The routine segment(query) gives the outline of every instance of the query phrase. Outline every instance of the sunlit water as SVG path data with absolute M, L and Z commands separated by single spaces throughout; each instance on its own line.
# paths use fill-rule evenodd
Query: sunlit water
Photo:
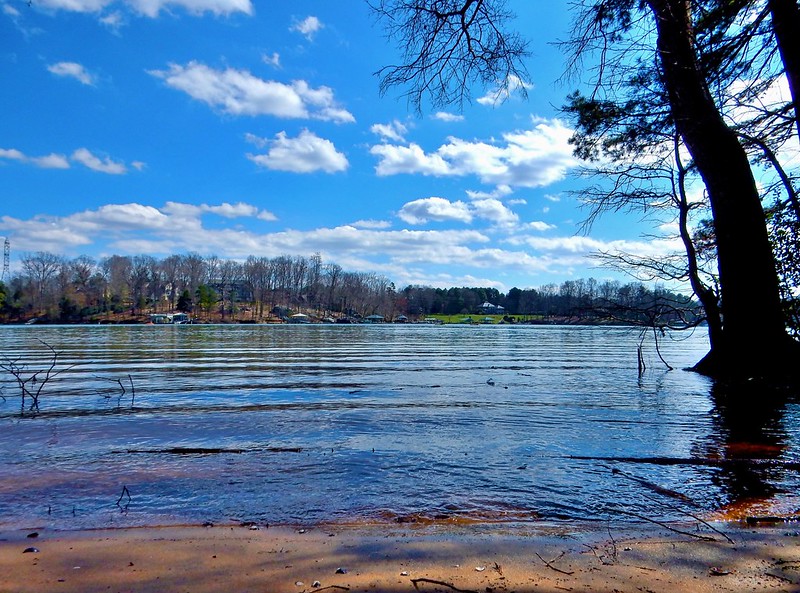
M 0 408 L 0 527 L 47 526 L 61 529 L 145 524 L 250 521 L 302 525 L 330 522 L 405 520 L 633 520 L 637 514 L 676 516 L 684 509 L 702 513 L 759 498 L 790 508 L 799 489 L 798 407 L 790 403 L 758 430 L 751 456 L 766 458 L 762 470 L 714 463 L 742 445 L 715 404 L 709 379 L 681 370 L 700 359 L 708 346 L 703 332 L 660 341 L 664 358 L 678 370 L 667 371 L 657 358 L 650 339 L 645 341 L 646 372 L 639 378 L 636 351 L 640 332 L 624 328 L 529 326 L 334 326 L 38 326 L 0 328 L 1 359 L 27 365 L 22 377 L 41 371 L 29 388 L 38 389 L 53 358 L 47 344 L 60 354 L 54 371 L 64 371 L 43 385 L 37 414 L 22 410 L 18 387 L 9 373 L 2 373 Z

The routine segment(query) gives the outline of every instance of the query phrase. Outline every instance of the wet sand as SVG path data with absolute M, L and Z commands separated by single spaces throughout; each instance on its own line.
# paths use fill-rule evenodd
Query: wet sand
M 348 591 L 357 592 L 461 591 L 555 593 L 565 591 L 672 593 L 689 592 L 800 591 L 800 533 L 796 524 L 751 527 L 736 524 L 718 525 L 735 543 L 703 528 L 703 536 L 712 536 L 718 541 L 704 541 L 658 528 L 633 533 L 630 525 L 524 527 L 427 525 L 423 526 L 388 525 L 316 527 L 306 530 L 285 528 L 233 526 L 145 528 L 67 532 L 40 532 L 32 539 L 29 531 L 0 532 L 0 593 L 182 592 L 205 593 Z

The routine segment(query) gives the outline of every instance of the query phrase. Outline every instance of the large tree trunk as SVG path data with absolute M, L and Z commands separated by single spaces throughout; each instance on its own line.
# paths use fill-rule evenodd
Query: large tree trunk
M 698 62 L 688 0 L 646 0 L 656 19 L 658 38 L 658 51 L 664 80 L 677 130 L 691 154 L 708 191 L 716 234 L 723 320 L 723 336 L 716 340 L 710 353 L 696 368 L 702 372 L 717 375 L 745 374 L 764 375 L 781 370 L 798 345 L 786 335 L 779 294 L 779 286 L 759 195 L 746 153 L 734 133 L 724 122 L 709 92 Z
M 800 33 L 800 10 L 796 0 L 768 0 L 768 6 L 771 14 L 773 30 L 784 67 L 794 106 L 796 126 L 800 135 Z

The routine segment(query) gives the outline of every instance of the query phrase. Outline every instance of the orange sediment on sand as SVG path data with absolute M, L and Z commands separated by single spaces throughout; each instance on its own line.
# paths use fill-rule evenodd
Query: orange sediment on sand
M 627 533 L 631 525 L 610 525 L 601 529 L 577 525 L 514 528 L 499 526 L 429 526 L 409 528 L 403 525 L 323 526 L 310 529 L 270 528 L 255 529 L 239 526 L 146 528 L 68 532 L 41 532 L 33 539 L 24 531 L 0 533 L 0 592 L 18 593 L 51 591 L 83 593 L 116 591 L 155 592 L 174 591 L 200 593 L 225 591 L 308 592 L 317 590 L 365 592 L 442 591 L 510 592 L 609 591 L 701 592 L 722 591 L 800 591 L 800 537 L 791 524 L 754 528 L 719 524 L 736 543 L 732 544 L 720 537 L 715 541 L 704 541 L 666 531 Z

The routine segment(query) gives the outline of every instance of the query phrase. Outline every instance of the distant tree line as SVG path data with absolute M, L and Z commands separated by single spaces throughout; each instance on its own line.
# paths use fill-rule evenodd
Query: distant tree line
M 286 310 L 307 310 L 322 315 L 336 313 L 367 316 L 379 312 L 391 314 L 395 297 L 393 285 L 384 277 L 375 273 L 350 272 L 335 263 L 324 263 L 318 253 L 310 257 L 282 256 L 272 258 L 251 256 L 241 262 L 196 254 L 174 255 L 161 259 L 146 255 L 126 256 L 115 255 L 98 260 L 85 256 L 68 259 L 45 251 L 22 255 L 20 271 L 5 285 L 0 284 L 0 314 L 4 321 L 20 321 L 35 317 L 54 322 L 78 322 L 174 311 L 181 311 L 224 321 L 231 319 L 259 321 Z
M 657 286 L 590 279 L 571 280 L 534 289 L 511 288 L 506 294 L 494 288 L 470 287 L 437 288 L 411 285 L 399 292 L 387 278 L 379 274 L 347 271 L 335 263 L 324 263 L 319 253 L 312 256 L 249 257 L 242 262 L 195 254 L 173 255 L 160 259 L 148 255 L 126 256 L 115 255 L 98 260 L 85 256 L 69 259 L 45 251 L 22 255 L 20 269 L 7 284 L 0 284 L 0 320 L 14 323 L 35 318 L 52 322 L 122 321 L 140 318 L 144 315 L 180 311 L 213 321 L 260 321 L 301 311 L 321 317 L 380 315 L 391 320 L 403 314 L 413 319 L 436 314 L 468 316 L 483 312 L 485 302 L 501 308 L 506 321 L 619 322 L 652 325 L 656 316 L 661 324 L 695 324 L 702 319 L 702 309 L 689 298 Z
M 531 321 L 576 323 L 599 322 L 615 322 L 649 326 L 672 326 L 678 328 L 696 325 L 703 320 L 702 308 L 693 299 L 658 286 L 651 287 L 639 282 L 624 283 L 609 280 L 600 282 L 593 278 L 564 281 L 560 284 L 547 284 L 537 288 L 521 289 L 514 287 L 504 294 L 493 288 L 434 288 L 422 286 L 410 286 L 401 291 L 398 306 L 411 315 L 470 315 L 483 312 L 481 306 L 487 303 L 502 307 L 507 321 Z

